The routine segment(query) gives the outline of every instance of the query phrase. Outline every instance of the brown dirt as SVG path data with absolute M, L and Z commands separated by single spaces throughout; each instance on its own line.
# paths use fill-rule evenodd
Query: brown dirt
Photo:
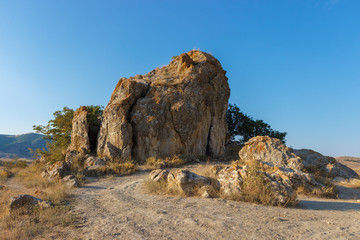
M 158 196 L 145 193 L 142 183 L 148 176 L 149 171 L 142 170 L 135 174 L 128 176 L 92 179 L 83 187 L 75 190 L 75 210 L 82 218 L 83 222 L 79 229 L 84 239 L 360 239 L 360 202 L 353 200 L 335 200 L 300 197 L 300 205 L 296 208 L 290 208 L 272 207 L 220 199 L 205 199 L 192 197 Z M 194 172 L 198 171 L 198 166 L 189 166 L 188 168 Z

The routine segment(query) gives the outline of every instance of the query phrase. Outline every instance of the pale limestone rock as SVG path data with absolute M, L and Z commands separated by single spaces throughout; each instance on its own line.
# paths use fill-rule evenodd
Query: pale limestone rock
M 194 50 L 176 57 L 169 65 L 154 70 L 145 75 L 139 75 L 127 79 L 122 77 L 112 94 L 110 101 L 104 111 L 97 146 L 97 154 L 118 162 L 131 159 L 138 161 L 144 161 L 149 157 L 159 157 L 163 158 L 179 154 L 198 156 L 208 155 L 219 156 L 223 154 L 227 131 L 225 116 L 230 91 L 225 73 L 218 60 L 209 54 Z
M 324 156 L 321 154 L 312 150 L 304 149 L 300 149 L 302 150 L 293 150 L 293 153 L 297 155 L 301 158 L 304 165 L 306 169 L 317 169 L 325 172 L 331 176 L 332 177 L 340 177 L 348 179 L 351 178 L 359 178 L 358 174 L 353 170 L 346 166 L 338 162 L 335 158 L 326 156 Z
M 167 185 L 168 189 L 171 189 L 185 195 L 193 195 L 196 191 L 200 190 L 203 186 L 210 185 L 211 183 L 208 178 L 196 174 L 186 170 L 174 170 L 169 172 L 167 179 Z
M 168 174 L 169 176 L 169 171 L 167 170 L 159 169 L 155 169 L 157 170 L 153 170 L 149 175 L 149 179 L 155 182 L 159 182 L 161 181 L 166 182 L 167 180 Z
M 235 198 L 242 196 L 243 192 L 242 188 L 245 180 L 252 181 L 254 180 L 248 178 L 255 177 L 248 173 L 250 168 L 247 166 L 239 167 L 241 166 L 229 166 L 225 167 L 217 173 L 217 179 L 220 184 L 220 189 L 224 197 Z M 288 181 L 275 172 L 269 173 L 257 171 L 258 175 L 262 177 L 265 183 L 269 184 L 271 193 L 273 198 L 271 204 L 274 205 L 284 205 L 293 200 L 296 199 L 296 194 L 291 185 L 290 181 Z
M 301 170 L 303 167 L 302 161 L 298 156 L 291 152 L 291 149 L 285 146 L 280 140 L 275 138 L 271 138 L 267 136 L 258 136 L 250 139 L 245 145 L 239 152 L 239 156 L 242 161 L 249 162 L 255 160 L 264 164 L 271 166 L 283 167 L 287 167 L 292 169 Z
M 72 175 L 68 175 L 66 176 L 60 180 L 66 184 L 64 185 L 68 185 L 67 186 L 72 188 L 79 187 L 80 185 L 76 178 L 74 178 L 76 177 Z

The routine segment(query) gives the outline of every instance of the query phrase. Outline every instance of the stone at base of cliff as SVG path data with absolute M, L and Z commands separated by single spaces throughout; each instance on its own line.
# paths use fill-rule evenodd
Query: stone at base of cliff
M 68 165 L 67 163 L 63 161 L 58 161 L 60 162 L 55 162 L 54 164 L 48 165 L 48 167 L 43 171 L 41 175 L 43 178 L 47 178 L 50 180 L 60 180 L 69 173 L 70 170 Z

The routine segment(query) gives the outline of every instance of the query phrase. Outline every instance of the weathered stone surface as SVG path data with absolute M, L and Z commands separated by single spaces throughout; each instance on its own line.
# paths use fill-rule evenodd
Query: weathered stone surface
M 286 147 L 281 141 L 275 138 L 271 138 L 267 136 L 258 136 L 250 139 L 245 145 L 239 152 L 239 156 L 241 160 L 247 162 L 255 160 L 271 166 L 283 167 L 287 167 L 292 169 L 301 170 L 303 166 L 301 159 L 293 153 L 292 153 L 290 148 Z
M 28 195 L 18 195 L 13 197 L 12 196 L 10 203 L 10 213 L 15 210 L 19 209 L 23 209 L 27 211 L 31 211 L 34 207 L 38 207 L 41 209 L 49 208 L 50 207 L 54 205 L 49 201 L 45 201 L 41 199 Z
M 330 175 L 331 177 L 354 178 L 359 178 L 358 174 L 353 170 L 346 166 L 338 162 L 335 158 L 326 156 L 324 156 L 321 154 L 312 150 L 304 149 L 300 149 L 302 150 L 293 150 L 293 153 L 297 155 L 301 158 L 305 168 L 311 170 L 315 169 L 323 171 Z
M 168 174 L 169 176 L 169 171 L 167 170 L 159 169 L 155 169 L 157 170 L 153 170 L 149 175 L 149 179 L 155 182 L 163 181 L 166 182 L 167 180 Z
M 127 79 L 121 78 L 112 94 L 110 101 L 105 109 L 98 139 L 97 154 L 113 161 L 124 161 L 132 158 L 138 161 L 144 161 L 149 157 L 159 157 L 163 158 L 179 154 L 198 156 L 205 155 L 218 156 L 223 154 L 227 131 L 225 116 L 230 91 L 225 73 L 218 60 L 209 54 L 194 50 L 176 57 L 169 65 L 154 70 L 145 75 L 139 75 Z
M 193 195 L 195 191 L 196 191 L 207 185 L 211 185 L 211 183 L 208 178 L 196 174 L 186 170 L 173 170 L 168 173 L 167 182 L 167 187 L 180 193 L 187 195 Z
M 103 159 L 93 156 L 88 156 L 90 157 L 86 158 L 85 162 L 85 166 L 105 166 L 106 164 L 106 163 Z
M 81 107 L 75 111 L 72 123 L 71 142 L 67 150 L 66 155 L 66 162 L 70 164 L 70 166 L 72 162 L 74 157 L 79 154 L 83 154 L 84 155 L 90 152 L 90 142 L 88 134 L 87 109 L 85 106 Z
M 41 176 L 44 178 L 47 178 L 51 180 L 59 180 L 61 179 L 69 173 L 69 167 L 67 163 L 65 162 L 57 162 L 51 165 L 50 165 L 43 171 Z
M 62 183 L 63 182 L 69 187 L 75 188 L 73 187 L 79 187 L 80 185 L 76 178 L 74 178 L 76 177 L 72 175 L 68 175 L 61 179 Z
M 305 170 L 311 172 L 314 170 L 320 170 L 332 177 L 355 178 L 359 178 L 356 172 L 346 166 L 341 164 L 331 157 L 324 156 L 314 151 L 305 149 L 295 150 L 286 147 L 280 140 L 266 136 L 260 136 L 251 138 L 239 152 L 240 159 L 246 162 L 254 160 L 273 167 L 281 168 L 285 173 L 290 172 L 294 172 L 294 179 L 298 178 L 303 180 L 307 178 L 310 179 L 309 176 L 305 176 L 304 173 L 298 172 Z M 311 180 L 313 185 L 315 180 Z
M 253 176 L 249 174 L 249 167 L 247 166 L 238 167 L 232 166 L 228 166 L 218 171 L 217 175 L 217 179 L 220 184 L 220 190 L 224 196 L 232 198 L 244 194 L 243 189 L 244 181 L 254 181 Z M 284 205 L 293 200 L 296 199 L 296 194 L 291 185 L 291 182 L 285 178 L 285 179 L 275 172 L 269 173 L 258 171 L 258 176 L 261 176 L 263 179 L 265 184 L 269 184 L 272 197 L 271 205 Z

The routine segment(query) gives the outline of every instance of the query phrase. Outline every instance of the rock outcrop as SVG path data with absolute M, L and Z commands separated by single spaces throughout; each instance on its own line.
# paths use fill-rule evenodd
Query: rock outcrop
M 138 75 L 134 77 L 120 79 L 104 112 L 97 145 L 97 154 L 116 162 L 132 159 L 139 161 L 144 161 L 149 157 L 159 157 L 163 158 L 179 154 L 198 156 L 206 155 L 219 156 L 223 154 L 227 131 L 227 126 L 225 117 L 230 91 L 225 73 L 218 60 L 209 54 L 194 50 L 176 57 L 169 65 L 154 70 L 145 75 Z
M 359 178 L 358 174 L 350 168 L 338 162 L 335 158 L 326 156 L 312 150 L 304 149 L 300 150 L 293 150 L 293 154 L 294 153 L 302 159 L 303 164 L 305 168 L 311 170 L 316 169 L 322 171 L 326 173 L 330 176 L 334 178 L 339 177 L 347 179 L 354 178 Z
M 305 149 L 299 150 L 294 150 L 285 146 L 280 140 L 266 136 L 256 136 L 258 137 L 251 138 L 239 152 L 240 160 L 244 161 L 245 163 L 250 161 L 255 160 L 271 167 L 275 167 L 275 170 L 289 176 L 296 176 L 295 178 L 301 178 L 305 181 L 306 178 L 314 184 L 314 179 L 310 180 L 311 176 L 304 176 L 303 171 L 311 172 L 319 170 L 327 174 L 331 177 L 354 178 L 359 178 L 356 172 L 346 166 L 341 164 L 331 157 L 324 156 L 314 151 Z
M 75 111 L 72 123 L 71 143 L 69 146 L 67 151 L 75 151 L 81 153 L 88 153 L 90 150 L 90 142 L 88 134 L 87 109 L 85 106 L 81 107 Z
M 83 154 L 84 155 L 90 152 L 90 142 L 88 134 L 89 129 L 88 127 L 87 116 L 88 112 L 86 107 L 84 106 L 81 107 L 75 111 L 73 118 L 72 123 L 71 142 L 67 150 L 66 155 L 66 162 L 70 164 L 71 164 L 75 156 L 79 154 Z

